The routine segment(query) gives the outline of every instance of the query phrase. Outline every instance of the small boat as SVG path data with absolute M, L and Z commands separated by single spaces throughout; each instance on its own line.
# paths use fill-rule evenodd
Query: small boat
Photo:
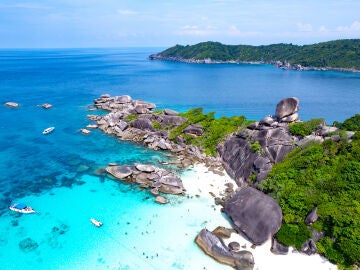
M 27 214 L 31 213 L 35 213 L 35 210 L 34 210 L 30 207 L 22 203 L 14 203 L 16 204 L 12 204 L 9 208 L 10 210 L 21 213 Z
M 90 222 L 95 226 L 97 227 L 101 227 L 103 224 L 103 223 L 93 218 L 90 218 Z
M 48 127 L 50 128 L 46 128 L 43 132 L 44 135 L 51 133 L 55 128 L 56 127 Z

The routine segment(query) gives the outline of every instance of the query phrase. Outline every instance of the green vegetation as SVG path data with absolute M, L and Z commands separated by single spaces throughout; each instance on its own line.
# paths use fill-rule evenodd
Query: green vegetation
M 357 114 L 352 117 L 348 119 L 346 119 L 343 123 L 335 122 L 334 123 L 335 126 L 342 129 L 350 131 L 359 131 L 360 129 L 360 114 Z
M 202 147 L 206 154 L 212 155 L 216 155 L 216 146 L 225 139 L 226 135 L 227 135 L 244 128 L 253 121 L 247 121 L 244 116 L 224 117 L 216 119 L 213 112 L 211 112 L 204 114 L 202 108 L 196 108 L 180 114 L 180 116 L 185 117 L 187 121 L 181 125 L 171 130 L 169 138 L 174 140 L 177 135 L 184 138 L 187 144 L 191 144 L 196 145 Z M 194 136 L 187 134 L 183 134 L 182 130 L 190 124 L 196 124 L 200 125 L 204 127 L 204 131 L 203 135 L 199 136 Z
M 130 122 L 138 118 L 140 116 L 137 114 L 129 114 L 131 115 L 127 115 L 126 118 L 127 121 Z
M 306 223 L 301 223 L 299 224 L 283 224 L 282 226 L 276 235 L 276 238 L 282 243 L 288 246 L 294 246 L 299 250 L 301 250 L 301 244 L 305 242 L 307 239 L 311 237 L 310 233 L 305 224 Z
M 260 143 L 257 141 L 254 142 L 250 144 L 251 146 L 252 151 L 255 152 L 256 152 L 260 151 L 261 147 Z
M 185 46 L 177 45 L 166 50 L 160 53 L 163 57 L 180 57 L 186 59 L 193 59 L 202 60 L 210 57 L 212 60 L 250 62 L 255 61 L 269 63 L 277 61 L 288 62 L 291 64 L 299 64 L 306 67 L 322 67 L 345 68 L 351 68 L 360 69 L 360 39 L 348 39 L 346 40 L 338 40 L 309 45 L 300 46 L 289 44 L 276 44 L 264 46 L 234 45 L 224 45 L 218 42 L 205 42 L 190 46 Z
M 277 235 L 278 240 L 282 243 L 300 248 L 301 244 L 310 236 L 310 230 L 317 230 L 325 233 L 325 237 L 316 243 L 319 252 L 325 256 L 331 261 L 343 267 L 349 267 L 360 264 L 360 139 L 353 138 L 352 143 L 345 140 L 337 142 L 326 140 L 322 143 L 313 143 L 302 148 L 298 148 L 289 153 L 283 161 L 274 166 L 267 179 L 262 182 L 259 187 L 278 201 L 282 209 L 284 217 L 284 223 Z M 318 207 L 319 220 L 307 227 L 304 222 L 306 215 L 314 206 Z
M 320 118 L 316 119 L 312 119 L 308 121 L 304 122 L 295 123 L 291 123 L 289 126 L 289 130 L 292 135 L 299 135 L 304 137 L 311 134 L 311 133 L 315 131 L 316 127 L 320 126 L 321 124 L 325 123 L 325 120 L 323 118 Z

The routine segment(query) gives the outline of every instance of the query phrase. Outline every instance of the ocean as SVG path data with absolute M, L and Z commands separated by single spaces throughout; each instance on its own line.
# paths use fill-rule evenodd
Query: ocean
M 0 50 L 0 100 L 2 104 L 11 100 L 21 105 L 15 109 L 0 105 L 1 122 L 0 127 L 0 269 L 226 269 L 230 268 L 215 262 L 202 253 L 192 241 L 202 227 L 226 224 L 221 215 L 213 215 L 218 210 L 209 196 L 169 196 L 171 203 L 167 205 L 156 205 L 147 193 L 142 191 L 137 186 L 124 184 L 110 178 L 102 171 L 110 161 L 121 164 L 148 163 L 159 165 L 159 160 L 168 160 L 166 153 L 150 150 L 135 144 L 124 142 L 95 130 L 84 136 L 79 130 L 92 122 L 87 119 L 87 114 L 92 114 L 88 107 L 100 94 L 121 95 L 127 94 L 135 98 L 156 103 L 160 109 L 169 108 L 181 111 L 194 107 L 203 107 L 205 111 L 216 111 L 217 116 L 245 115 L 249 119 L 260 120 L 264 115 L 274 114 L 277 102 L 286 97 L 295 96 L 300 99 L 300 118 L 304 120 L 323 117 L 329 123 L 346 119 L 359 112 L 360 104 L 360 73 L 309 71 L 303 72 L 282 70 L 266 65 L 205 65 L 152 61 L 147 58 L 149 54 L 159 52 L 162 48 L 124 48 L 120 49 L 90 49 Z M 13 202 L 23 202 L 32 206 L 38 213 L 30 215 L 22 215 L 9 211 L 8 207 Z M 189 181 L 197 175 L 193 170 L 185 170 L 176 172 Z M 91 216 L 104 222 L 104 227 L 96 228 L 88 221 Z M 41 132 L 50 125 L 55 127 L 54 133 L 44 136 Z M 38 106 L 44 103 L 51 103 L 53 108 L 46 110 Z

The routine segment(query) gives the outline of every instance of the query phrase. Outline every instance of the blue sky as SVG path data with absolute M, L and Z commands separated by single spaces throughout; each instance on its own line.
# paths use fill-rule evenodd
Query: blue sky
M 219 41 L 226 44 L 250 44 L 255 45 L 277 43 L 307 44 L 330 40 L 348 38 L 360 38 L 360 0 L 352 0 L 237 0 L 109 0 L 0 0 L 0 48 L 42 48 L 85 47 L 109 47 L 150 46 L 165 47 L 177 44 L 193 44 L 207 40 Z

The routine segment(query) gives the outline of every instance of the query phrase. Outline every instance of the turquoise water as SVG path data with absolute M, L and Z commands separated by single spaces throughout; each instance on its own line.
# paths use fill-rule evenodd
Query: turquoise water
M 335 120 L 341 121 L 359 112 L 360 104 L 360 74 L 333 72 L 307 72 L 285 71 L 264 65 L 196 65 L 151 61 L 147 60 L 148 55 L 161 49 L 84 49 L 80 50 L 16 50 L 0 51 L 0 102 L 14 101 L 21 104 L 16 110 L 0 105 L 0 185 L 0 269 L 191 269 L 190 264 L 212 269 L 222 269 L 198 250 L 193 243 L 194 235 L 204 226 L 204 222 L 211 223 L 212 212 L 211 201 L 201 198 L 189 200 L 185 198 L 172 198 L 172 204 L 160 207 L 148 199 L 148 194 L 139 191 L 137 187 L 124 185 L 106 177 L 101 170 L 110 162 L 125 164 L 140 162 L 157 164 L 159 159 L 167 159 L 164 153 L 151 151 L 138 145 L 119 141 L 96 130 L 87 136 L 80 133 L 79 129 L 91 123 L 85 115 L 93 113 L 87 107 L 93 99 L 104 93 L 115 95 L 129 94 L 134 97 L 157 103 L 160 108 L 170 107 L 181 111 L 196 106 L 203 106 L 207 111 L 214 110 L 220 115 L 235 115 L 242 114 L 254 120 L 273 113 L 277 102 L 284 97 L 295 96 L 300 97 L 300 118 L 324 117 L 330 123 Z M 8 210 L 8 206 L 12 201 L 28 203 L 39 212 L 33 215 L 19 215 Z M 91 216 L 100 218 L 105 224 L 100 230 L 88 223 Z M 21 249 L 18 243 L 29 237 L 36 243 L 33 248 Z M 54 132 L 47 136 L 42 135 L 42 131 L 49 126 L 56 126 Z M 36 106 L 45 102 L 53 104 L 53 109 L 45 110 Z

